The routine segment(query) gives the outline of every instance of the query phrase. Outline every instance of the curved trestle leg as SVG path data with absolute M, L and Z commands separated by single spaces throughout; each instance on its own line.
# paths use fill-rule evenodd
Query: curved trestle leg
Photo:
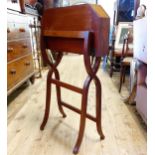
M 76 154 L 78 153 L 83 137 L 84 133 L 86 120 L 87 114 L 87 108 L 88 96 L 88 92 L 91 81 L 93 81 L 94 79 L 96 90 L 96 117 L 94 120 L 96 123 L 97 130 L 99 135 L 100 135 L 100 139 L 104 139 L 104 136 L 102 131 L 101 122 L 101 85 L 99 80 L 96 74 L 99 68 L 101 58 L 99 57 L 92 58 L 92 63 L 88 52 L 89 43 L 87 41 L 85 42 L 84 59 L 85 67 L 88 74 L 88 76 L 84 83 L 82 95 L 82 102 L 80 116 L 80 122 L 79 131 L 76 143 L 73 150 L 73 153 Z M 47 60 L 48 64 L 50 65 L 50 69 L 48 73 L 47 80 L 46 102 L 46 104 L 44 116 L 43 121 L 40 127 L 41 130 L 43 130 L 48 120 L 50 111 L 51 90 L 51 79 L 54 72 L 55 78 L 56 80 L 60 80 L 60 77 L 57 67 L 60 62 L 62 57 L 62 53 L 60 52 L 57 53 L 59 54 L 54 53 L 54 58 L 55 62 L 53 64 L 52 62 Z M 64 118 L 66 115 L 62 107 L 63 107 L 61 103 L 61 90 L 59 85 L 56 85 L 56 87 L 58 106 L 60 111 Z M 46 54 L 45 57 L 47 58 Z
M 53 69 L 50 69 L 47 76 L 46 92 L 46 104 L 44 116 L 42 123 L 40 127 L 41 130 L 44 130 L 44 128 L 47 122 L 49 117 L 50 107 L 51 93 L 51 84 L 50 80 L 52 76 L 53 71 L 51 70 Z
M 104 135 L 102 131 L 101 118 L 101 109 L 102 111 L 101 102 L 101 85 L 99 80 L 97 76 L 95 76 L 94 81 L 95 81 L 96 91 L 96 115 L 97 123 L 96 121 L 97 130 L 100 136 L 100 139 L 104 139 Z
M 66 117 L 66 115 L 62 107 L 61 102 L 61 91 L 60 86 L 56 85 L 57 99 L 58 106 L 59 110 L 63 116 L 64 117 Z M 56 69 L 54 73 L 55 73 L 55 78 L 58 80 L 60 80 L 60 78 L 58 70 Z
M 85 53 L 84 58 L 85 65 L 88 76 L 84 83 L 83 92 L 82 100 L 81 111 L 80 124 L 78 137 L 75 145 L 73 151 L 74 154 L 77 154 L 79 150 L 83 137 L 85 126 L 86 117 L 87 105 L 88 92 L 91 81 L 93 80 L 95 81 L 96 91 L 96 122 L 97 130 L 100 136 L 100 139 L 104 139 L 104 136 L 102 131 L 101 122 L 101 85 L 99 80 L 96 75 L 97 71 L 98 71 L 101 58 L 97 57 L 95 58 L 95 62 L 92 64 L 91 65 L 90 58 L 87 53 Z
M 44 116 L 42 123 L 40 127 L 41 130 L 43 130 L 47 122 L 49 117 L 50 109 L 51 93 L 51 79 L 54 72 L 55 76 L 55 77 L 58 81 L 60 78 L 59 73 L 57 69 L 56 68 L 60 62 L 62 58 L 62 53 L 58 53 L 58 54 L 55 58 L 55 63 L 53 63 L 50 61 L 48 61 L 48 63 L 50 67 L 50 69 L 47 76 L 46 94 L 46 104 Z M 63 110 L 61 103 L 61 91 L 59 86 L 56 86 L 57 98 L 58 102 L 58 106 L 60 111 L 64 118 L 65 116 L 66 118 L 66 115 Z
M 81 144 L 83 137 L 85 127 L 86 117 L 87 106 L 88 94 L 88 90 L 90 83 L 92 80 L 93 79 L 89 76 L 88 76 L 84 84 L 83 91 L 82 101 L 81 108 L 80 124 L 79 130 L 79 134 L 74 148 L 73 151 L 74 154 L 77 154 L 79 150 L 79 148 Z

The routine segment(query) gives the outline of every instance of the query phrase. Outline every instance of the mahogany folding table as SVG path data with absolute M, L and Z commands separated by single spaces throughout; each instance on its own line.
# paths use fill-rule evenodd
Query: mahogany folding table
M 53 8 L 45 10 L 42 18 L 41 27 L 41 50 L 44 62 L 48 64 L 50 67 L 47 77 L 46 103 L 45 112 L 43 120 L 40 129 L 43 130 L 47 122 L 49 115 L 50 110 L 51 88 L 51 84 L 55 84 L 56 86 L 57 97 L 58 105 L 60 111 L 63 117 L 66 117 L 63 107 L 69 108 L 75 112 L 80 114 L 80 124 L 78 136 L 75 146 L 72 153 L 78 153 L 83 137 L 85 126 L 86 117 L 87 118 L 95 122 L 96 122 L 97 130 L 99 134 L 101 139 L 105 139 L 104 138 L 101 125 L 101 85 L 99 80 L 96 74 L 99 68 L 101 57 L 107 54 L 108 50 L 108 46 L 109 26 L 110 22 L 109 18 L 107 14 L 101 6 L 97 5 L 83 4 L 84 5 L 79 5 L 57 8 Z M 86 70 L 88 75 L 84 83 L 83 88 L 79 88 L 75 86 L 60 81 L 60 76 L 57 67 L 61 60 L 63 56 L 63 52 L 73 53 L 80 54 L 84 56 L 84 62 Z M 61 96 L 61 87 L 74 91 L 81 94 L 82 98 L 81 109 L 79 109 L 62 101 Z M 93 116 L 87 113 L 88 89 L 93 79 L 96 87 L 96 117 Z M 51 61 L 47 51 L 50 51 L 55 61 Z M 55 77 L 51 78 L 54 73 Z

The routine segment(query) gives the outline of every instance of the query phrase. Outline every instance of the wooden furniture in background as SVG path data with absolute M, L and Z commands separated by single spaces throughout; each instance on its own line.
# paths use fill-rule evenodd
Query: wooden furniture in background
M 120 61 L 121 53 L 121 49 L 117 49 L 116 51 L 115 46 L 115 39 L 113 36 L 112 43 L 112 44 L 109 48 L 108 60 L 110 61 L 110 77 L 114 76 L 113 75 L 113 72 L 116 71 L 120 71 Z
M 128 53 L 132 53 L 133 55 L 133 49 L 129 47 L 130 46 L 128 45 L 133 43 L 133 37 L 132 35 L 131 37 L 129 33 L 124 39 L 122 51 L 121 60 L 121 66 L 120 75 L 120 79 L 119 92 L 121 92 L 122 83 L 125 82 L 125 74 L 128 67 L 129 69 L 132 59 L 133 59 L 132 55 L 130 56 L 128 56 Z
M 31 37 L 28 19 L 28 16 L 20 13 L 21 11 L 19 1 L 16 1 L 14 4 L 13 1 L 8 0 L 7 19 L 7 68 L 7 87 L 8 95 L 11 93 L 22 84 L 29 79 L 33 84 L 34 80 L 34 76 L 35 72 L 34 71 L 32 54 Z M 13 6 L 17 6 L 14 9 Z
M 41 125 L 40 129 L 43 130 L 47 122 L 49 115 L 50 110 L 51 88 L 52 83 L 56 85 L 57 96 L 58 106 L 61 113 L 63 117 L 67 117 L 63 109 L 63 106 L 72 110 L 75 112 L 80 114 L 80 125 L 78 137 L 72 153 L 78 153 L 83 137 L 85 126 L 86 118 L 96 122 L 97 130 L 99 134 L 101 139 L 104 139 L 104 136 L 102 132 L 101 121 L 101 85 L 99 80 L 96 74 L 99 68 L 101 57 L 107 54 L 108 50 L 108 45 L 109 27 L 110 21 L 107 13 L 103 10 L 101 6 L 97 5 L 91 5 L 85 4 L 81 5 L 66 7 L 49 9 L 45 11 L 42 19 L 41 32 L 41 49 L 44 60 L 50 67 L 47 77 L 46 104 L 45 112 L 43 121 Z M 63 56 L 63 52 L 66 52 L 78 54 L 82 54 L 84 57 L 84 62 L 86 70 L 88 75 L 85 81 L 82 89 L 77 87 L 60 81 L 60 76 L 57 67 L 61 60 Z M 81 94 L 82 98 L 81 109 L 78 109 L 62 101 L 61 96 L 61 87 L 74 91 Z M 88 92 L 90 84 L 93 80 L 95 82 L 96 90 L 96 115 L 95 117 L 87 113 Z M 47 52 L 47 48 L 53 56 L 55 61 L 51 61 Z M 54 78 L 52 77 L 53 73 L 55 75 Z
M 110 62 L 110 77 L 112 77 L 113 73 L 113 71 L 120 71 L 120 68 L 121 64 L 120 60 L 122 56 L 123 40 L 124 36 L 128 34 L 126 33 L 130 32 L 131 35 L 133 32 L 133 26 L 132 22 L 119 22 L 118 26 L 115 26 L 115 30 L 112 33 L 112 42 L 109 50 L 109 54 L 108 58 Z M 131 56 L 134 54 L 131 52 L 129 50 L 127 54 L 126 52 L 126 56 Z

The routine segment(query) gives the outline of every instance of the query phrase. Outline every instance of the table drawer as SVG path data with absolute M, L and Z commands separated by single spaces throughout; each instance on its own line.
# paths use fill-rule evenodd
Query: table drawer
M 28 76 L 30 74 L 33 72 L 33 64 L 32 55 L 27 55 L 29 56 L 26 56 L 16 61 L 9 63 L 8 62 L 7 71 L 7 78 L 8 84 L 7 88 L 8 90 L 13 87 Z
M 12 41 L 13 42 L 8 42 L 7 49 L 7 58 L 8 62 L 15 59 L 23 56 L 29 54 L 27 53 L 31 53 L 32 49 L 31 48 L 31 42 L 30 38 L 28 38 L 24 40 Z

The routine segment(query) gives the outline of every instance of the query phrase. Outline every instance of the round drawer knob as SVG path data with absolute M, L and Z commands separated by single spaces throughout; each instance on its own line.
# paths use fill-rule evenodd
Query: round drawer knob
M 23 28 L 19 28 L 19 32 L 25 32 L 25 29 Z
M 7 28 L 7 33 L 10 33 L 11 32 L 9 28 Z
M 26 63 L 25 61 L 25 66 L 30 66 L 30 62 L 28 60 Z
M 27 48 L 28 46 L 25 44 L 22 45 L 23 48 Z
M 12 49 L 11 47 L 7 49 L 7 52 L 13 52 L 13 47 Z
M 15 69 L 11 69 L 10 72 L 12 75 L 16 74 L 16 70 Z

